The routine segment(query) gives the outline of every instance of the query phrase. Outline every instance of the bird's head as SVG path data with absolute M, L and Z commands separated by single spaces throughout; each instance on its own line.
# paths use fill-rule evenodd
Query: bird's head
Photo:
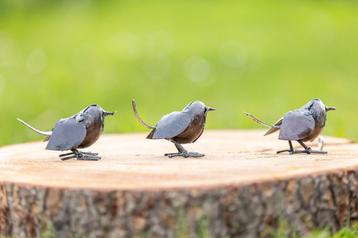
M 87 113 L 91 115 L 95 118 L 101 119 L 106 117 L 110 115 L 114 115 L 116 113 L 114 112 L 108 112 L 101 107 L 97 104 L 94 104 L 90 105 L 83 110 L 83 113 Z
M 336 108 L 334 107 L 329 107 L 325 106 L 323 102 L 319 99 L 314 99 L 312 100 L 303 107 L 308 110 L 312 113 L 312 115 L 313 117 L 317 123 L 319 123 L 323 128 L 325 125 L 327 116 L 327 112 L 332 110 L 336 110 Z
M 336 110 L 336 108 L 334 107 L 328 107 L 319 99 L 314 99 L 305 105 L 305 108 L 312 112 L 317 113 L 326 112 L 334 110 Z
M 185 109 L 182 111 L 187 111 L 192 114 L 195 115 L 199 115 L 204 114 L 205 116 L 207 112 L 217 110 L 214 108 L 206 106 L 203 102 L 199 101 L 195 101 L 190 103 L 184 108 Z

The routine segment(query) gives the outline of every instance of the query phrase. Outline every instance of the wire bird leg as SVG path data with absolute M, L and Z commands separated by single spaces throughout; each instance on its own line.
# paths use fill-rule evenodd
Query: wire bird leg
M 288 140 L 290 141 L 288 141 L 290 149 L 286 150 L 277 151 L 277 154 L 286 153 L 284 152 L 289 152 L 289 154 L 294 154 L 295 152 L 293 148 L 292 141 Z
M 304 143 L 303 141 L 299 140 L 300 141 L 296 141 L 305 149 L 303 150 L 294 150 L 292 145 L 292 141 L 289 141 L 290 150 L 285 150 L 277 151 L 277 154 L 280 154 L 285 152 L 289 152 L 289 154 L 322 154 L 327 154 L 327 152 L 325 151 L 317 150 L 313 150 Z
M 97 161 L 101 159 L 102 158 L 98 156 L 98 153 L 84 152 L 79 151 L 76 149 L 71 149 L 71 152 L 67 153 L 61 154 L 59 156 L 63 161 L 75 158 L 78 160 L 82 160 Z
M 327 154 L 327 152 L 326 151 L 316 150 L 312 150 L 312 148 L 308 147 L 303 141 L 299 140 L 298 142 L 304 149 L 303 151 L 299 151 L 300 153 L 313 154 Z
M 182 157 L 187 158 L 192 157 L 197 158 L 205 156 L 205 154 L 203 154 L 196 152 L 189 152 L 180 144 L 176 142 L 172 141 L 176 147 L 178 151 L 177 153 L 169 153 L 163 154 L 166 156 L 170 158 L 178 157 Z

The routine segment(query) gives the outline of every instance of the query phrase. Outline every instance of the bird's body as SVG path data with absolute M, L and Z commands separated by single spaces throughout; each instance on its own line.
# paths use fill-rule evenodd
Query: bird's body
M 181 133 L 173 138 L 172 140 L 177 142 L 181 144 L 193 143 L 199 139 L 202 134 L 204 130 L 206 119 L 206 115 L 196 115 L 190 123 L 188 127 Z
M 326 107 L 320 99 L 314 99 L 302 107 L 293 111 L 288 112 L 287 114 L 272 126 L 269 126 L 270 128 L 265 135 L 271 134 L 277 131 L 280 131 L 279 135 L 279 139 L 289 141 L 290 148 L 289 152 L 294 153 L 292 146 L 292 141 L 297 141 L 306 149 L 302 152 L 311 153 L 315 152 L 305 145 L 304 142 L 312 141 L 316 139 L 321 133 L 326 124 L 327 116 L 327 112 L 331 110 L 336 110 L 332 107 Z M 260 124 L 267 125 L 251 115 L 247 114 L 249 116 L 253 119 Z M 286 152 L 287 150 L 283 151 L 278 152 Z
M 194 143 L 195 141 L 199 139 L 203 132 L 205 127 L 206 117 L 208 111 L 215 110 L 212 108 L 206 107 L 202 102 L 198 101 L 191 103 L 185 107 L 183 111 L 177 112 L 173 112 L 162 117 L 157 124 L 153 127 L 147 125 L 139 116 L 136 109 L 136 105 L 133 100 L 133 108 L 136 116 L 140 122 L 144 125 L 148 127 L 152 130 L 147 137 L 149 139 L 165 139 L 170 141 L 174 143 L 180 153 L 165 154 L 170 157 L 179 156 L 190 157 L 188 156 L 197 157 L 204 155 L 197 153 L 191 153 L 186 151 L 181 145 L 182 144 Z
M 296 111 L 290 112 L 287 114 L 285 116 L 280 127 L 280 131 L 279 138 L 281 140 L 302 140 L 303 142 L 312 141 L 318 137 L 322 131 L 324 127 L 318 123 L 316 121 L 313 117 L 309 111 L 304 110 L 298 110 Z
M 188 112 L 174 112 L 165 116 L 160 120 L 156 126 L 150 133 L 147 137 L 149 139 L 169 139 L 182 144 L 192 143 L 196 141 L 202 134 L 204 130 L 206 119 L 206 114 L 195 115 L 191 117 Z M 171 131 L 170 127 L 174 127 Z M 169 118 L 175 118 L 174 120 Z
M 72 158 L 94 160 L 101 159 L 97 155 L 93 153 L 79 152 L 77 149 L 89 147 L 97 141 L 103 131 L 104 125 L 104 118 L 108 115 L 113 115 L 113 113 L 106 112 L 99 105 L 90 105 L 78 113 L 70 117 L 59 120 L 51 132 L 43 132 L 32 127 L 23 121 L 19 119 L 18 120 L 27 126 L 39 133 L 47 136 L 48 143 L 46 149 L 48 150 L 63 151 L 70 150 L 73 152 L 64 155 L 68 157 L 59 156 L 63 159 L 67 159 Z
M 94 122 L 92 126 L 87 129 L 87 133 L 85 138 L 79 146 L 78 148 L 85 148 L 90 146 L 94 144 L 99 138 L 102 132 L 104 127 L 97 122 Z

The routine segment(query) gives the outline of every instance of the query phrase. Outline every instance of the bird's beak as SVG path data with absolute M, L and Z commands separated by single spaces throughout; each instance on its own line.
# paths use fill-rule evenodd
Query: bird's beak
M 114 115 L 115 113 L 116 112 L 111 112 L 103 111 L 103 116 L 105 117 L 110 115 Z
M 336 107 L 326 107 L 326 112 L 336 110 Z
M 217 109 L 209 107 L 208 106 L 207 111 L 215 111 Z

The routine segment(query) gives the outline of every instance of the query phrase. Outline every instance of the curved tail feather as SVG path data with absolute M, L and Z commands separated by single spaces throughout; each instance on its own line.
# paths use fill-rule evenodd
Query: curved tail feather
M 243 113 L 250 118 L 258 124 L 271 128 L 274 127 L 274 126 L 264 122 L 260 120 L 251 114 L 246 112 Z
M 265 136 L 266 136 L 275 132 L 279 130 L 280 130 L 280 126 L 282 123 L 282 119 L 280 119 L 277 123 L 276 121 L 275 125 L 271 125 L 262 121 L 251 114 L 246 112 L 244 114 L 250 118 L 258 124 L 270 128 L 265 134 Z
M 140 123 L 141 124 L 146 127 L 150 129 L 155 129 L 155 127 L 149 125 L 145 122 L 144 121 L 140 116 L 137 110 L 137 108 L 136 104 L 135 99 L 132 99 L 132 106 L 134 113 L 135 116 Z
M 17 118 L 18 121 L 24 125 L 37 133 L 48 137 L 52 135 L 52 131 L 42 131 L 38 129 L 35 128 L 19 118 Z

